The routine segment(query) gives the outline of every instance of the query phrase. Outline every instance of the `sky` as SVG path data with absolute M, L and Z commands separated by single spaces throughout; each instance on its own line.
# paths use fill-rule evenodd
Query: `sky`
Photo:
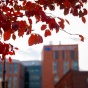
M 54 45 L 59 45 L 60 41 L 62 45 L 63 44 L 78 44 L 79 56 L 79 68 L 82 70 L 87 70 L 88 72 L 88 51 L 87 53 L 88 45 L 88 30 L 87 32 L 88 28 L 88 15 L 84 17 L 86 17 L 86 24 L 83 23 L 81 19 L 77 17 L 73 17 L 72 15 L 65 16 L 63 15 L 63 11 L 59 11 L 59 7 L 58 9 L 57 7 L 55 11 L 49 12 L 49 10 L 46 11 L 47 15 L 52 15 L 48 13 L 52 13 L 53 15 L 51 16 L 56 16 L 64 18 L 68 20 L 69 20 L 70 24 L 69 26 L 66 22 L 65 25 L 66 25 L 64 30 L 72 34 L 79 34 L 83 35 L 85 39 L 84 42 L 80 41 L 80 39 L 78 35 L 70 35 L 66 33 L 65 32 L 60 30 L 56 35 L 55 30 L 52 32 L 52 36 L 46 37 L 46 38 L 42 35 L 44 35 L 44 31 L 40 31 L 40 28 L 42 24 L 41 22 L 37 24 L 35 24 L 35 20 L 34 18 L 33 29 L 35 30 L 34 33 L 38 33 L 43 36 L 43 43 L 31 46 L 28 46 L 28 40 L 29 36 L 24 35 L 23 39 L 22 37 L 18 38 L 17 36 L 17 39 L 15 41 L 11 39 L 8 41 L 6 41 L 6 43 L 10 43 L 9 42 L 13 45 L 19 48 L 19 50 L 17 50 L 15 55 L 11 57 L 14 59 L 22 61 L 37 60 L 41 60 L 41 52 L 44 45 L 50 45 L 51 42 Z M 88 2 L 87 5 L 84 7 L 88 8 Z M 24 18 L 25 20 L 27 19 L 25 18 Z

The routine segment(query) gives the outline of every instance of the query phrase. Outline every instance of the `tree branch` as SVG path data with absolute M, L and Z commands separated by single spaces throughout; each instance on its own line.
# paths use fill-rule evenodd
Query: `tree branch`
M 65 30 L 59 29 L 70 35 L 80 35 L 78 34 L 74 34 L 70 33 Z

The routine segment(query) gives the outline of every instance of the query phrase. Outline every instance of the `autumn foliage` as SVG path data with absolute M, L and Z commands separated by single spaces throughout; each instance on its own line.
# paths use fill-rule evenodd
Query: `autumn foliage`
M 1 58 L 0 56 L 1 60 L 5 60 L 7 58 L 4 56 L 9 55 L 9 60 L 11 63 L 12 60 L 10 56 L 13 55 L 15 55 L 15 50 L 18 50 L 18 48 L 13 46 L 14 45 L 3 43 L 0 41 L 0 54 L 2 55 Z
M 58 21 L 58 22 L 56 21 L 54 17 L 50 16 L 47 15 L 45 11 L 47 10 L 47 7 L 50 11 L 54 11 L 56 7 L 59 7 L 59 9 L 64 11 L 64 15 L 72 14 L 73 16 L 77 16 L 82 19 L 82 22 L 85 23 L 86 23 L 86 19 L 85 16 L 86 14 L 87 16 L 88 12 L 86 8 L 84 8 L 84 6 L 87 2 L 87 0 L 32 0 L 35 2 L 33 2 L 29 0 L 0 0 L 0 34 L 2 39 L 3 37 L 4 41 L 5 41 L 10 39 L 11 37 L 14 41 L 16 38 L 16 37 L 15 33 L 18 32 L 18 36 L 21 37 L 26 33 L 26 35 L 29 35 L 28 44 L 30 46 L 34 44 L 38 44 L 43 42 L 42 36 L 38 34 L 34 33 L 32 33 L 33 29 L 32 28 L 33 21 L 31 17 L 34 17 L 36 20 L 36 25 L 39 22 L 45 22 L 45 24 L 42 24 L 40 28 L 41 31 L 44 31 L 44 35 L 45 37 L 50 36 L 52 31 L 55 30 L 56 30 L 56 34 L 57 32 L 58 34 L 59 30 L 64 30 L 65 26 L 64 22 L 66 21 L 69 25 L 70 25 L 69 21 L 66 19 L 60 18 L 62 17 L 57 17 Z M 81 41 L 84 41 L 84 37 L 83 36 L 79 34 L 79 36 L 81 39 Z M 28 23 L 25 19 L 19 20 L 19 18 L 22 18 L 25 17 L 28 19 Z M 0 54 L 1 53 L 3 53 L 4 55 L 3 49 L 0 48 Z M 4 44 L 0 42 L 0 47 L 3 45 L 6 47 L 5 44 Z M 5 54 L 10 54 L 15 52 L 9 52 Z M 7 48 L 7 52 L 9 49 L 9 48 Z M 9 47 L 9 43 L 8 46 Z

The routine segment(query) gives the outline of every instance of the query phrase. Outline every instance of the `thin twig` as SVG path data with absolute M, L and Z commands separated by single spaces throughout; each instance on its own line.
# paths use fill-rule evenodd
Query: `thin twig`
M 78 34 L 74 34 L 70 33 L 65 30 L 59 29 L 70 35 L 80 35 Z

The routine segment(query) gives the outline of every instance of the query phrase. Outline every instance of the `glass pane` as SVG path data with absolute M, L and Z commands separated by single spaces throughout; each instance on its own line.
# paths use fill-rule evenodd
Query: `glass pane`
M 0 64 L 0 74 L 2 74 L 2 64 Z
M 17 77 L 14 77 L 13 82 L 13 88 L 17 88 Z
M 73 60 L 75 57 L 75 52 L 73 51 L 69 52 L 71 53 L 70 56 Z
M 66 52 L 64 50 L 62 53 L 62 58 L 65 59 L 66 57 Z
M 58 59 L 59 57 L 59 53 L 60 52 L 56 51 L 54 53 L 54 59 Z
M 12 64 L 10 64 L 10 74 L 12 74 Z
M 53 63 L 54 73 L 57 73 L 57 63 L 55 62 Z
M 8 64 L 6 62 L 5 67 L 6 73 L 8 73 Z
M 12 85 L 11 87 L 12 83 L 12 77 L 10 76 L 8 80 L 8 88 L 12 88 Z
M 78 70 L 78 61 L 73 61 L 73 62 L 72 66 L 73 64 L 73 68 L 74 70 Z
M 31 75 L 30 78 L 30 80 L 35 80 L 33 81 L 37 80 L 40 80 L 40 76 L 36 75 Z
M 64 64 L 64 73 L 67 73 L 69 69 L 68 68 L 68 61 L 65 61 Z
M 16 62 L 14 65 L 14 73 L 16 74 L 18 71 L 18 64 Z

